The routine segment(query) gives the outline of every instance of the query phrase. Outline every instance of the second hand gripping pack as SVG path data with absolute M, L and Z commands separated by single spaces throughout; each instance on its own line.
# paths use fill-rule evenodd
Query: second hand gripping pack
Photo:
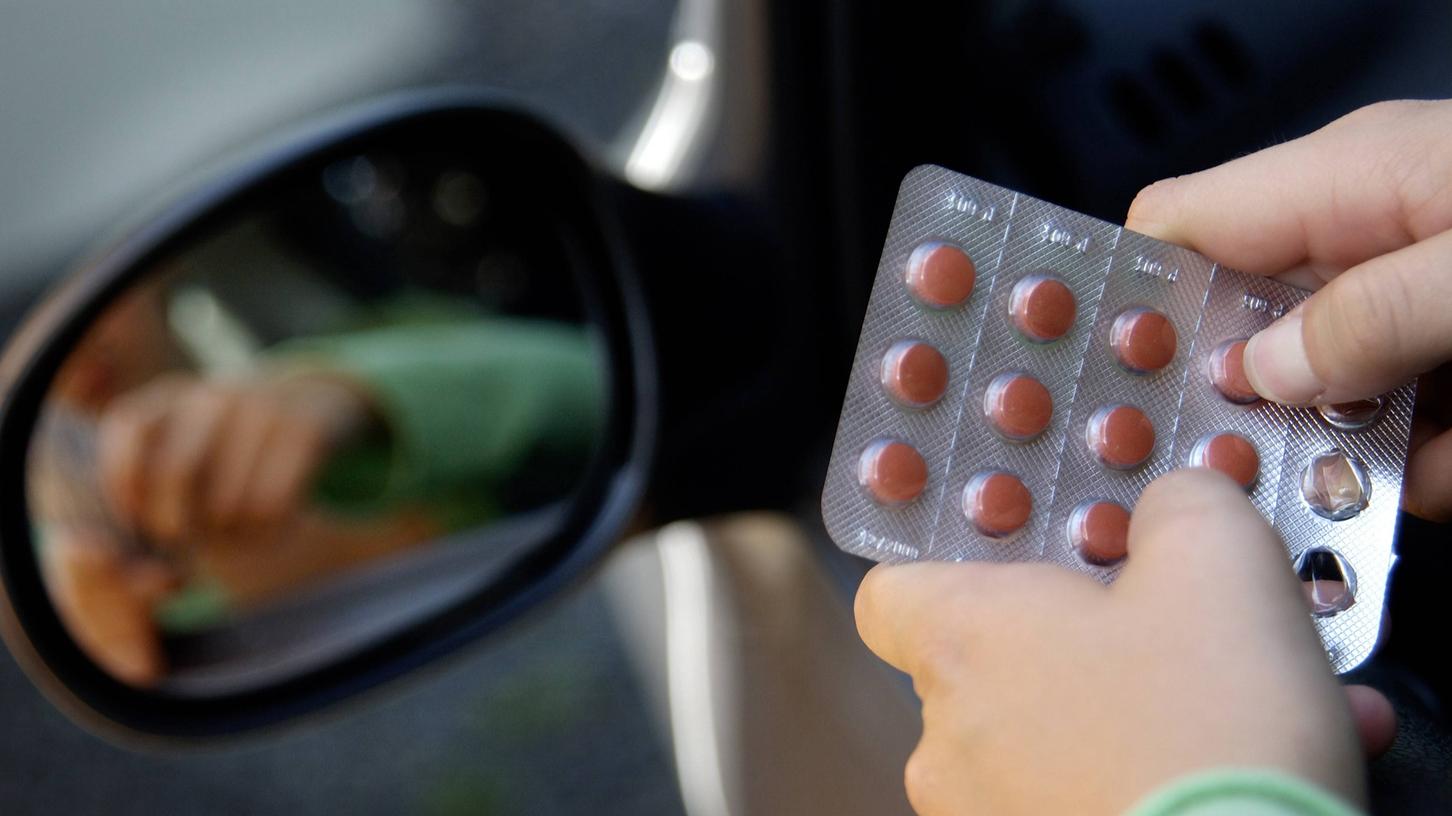
M 1214 467 L 1238 482 L 1284 540 L 1335 670 L 1346 671 L 1366 660 L 1378 640 L 1415 393 L 1410 385 L 1368 401 L 1317 408 L 1290 408 L 1259 399 L 1243 373 L 1245 340 L 1308 297 L 1307 291 L 1225 268 L 1196 253 L 940 167 L 922 166 L 903 180 L 860 336 L 823 494 L 824 521 L 836 544 L 854 554 L 884 562 L 931 560 L 1053 561 L 1111 582 L 1125 561 L 1129 514 L 1145 485 L 1171 468 Z

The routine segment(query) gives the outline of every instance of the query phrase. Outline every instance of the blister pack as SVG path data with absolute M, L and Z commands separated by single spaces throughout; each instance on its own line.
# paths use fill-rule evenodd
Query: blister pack
M 1053 561 L 1111 582 L 1125 561 L 1129 514 L 1145 485 L 1171 468 L 1211 466 L 1236 479 L 1285 541 L 1335 670 L 1348 671 L 1369 656 L 1378 639 L 1415 395 L 1411 384 L 1372 400 L 1324 408 L 1290 408 L 1258 399 L 1241 365 L 1246 340 L 1310 295 L 1304 290 L 1223 267 L 1189 250 L 940 167 L 922 166 L 908 173 L 901 188 L 860 336 L 823 494 L 827 532 L 846 551 L 883 562 L 930 560 Z

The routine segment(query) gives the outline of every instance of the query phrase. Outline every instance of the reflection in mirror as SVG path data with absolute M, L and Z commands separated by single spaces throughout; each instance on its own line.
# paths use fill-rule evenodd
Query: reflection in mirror
M 62 621 L 93 662 L 130 684 L 189 696 L 231 692 L 294 674 L 389 634 L 481 585 L 545 536 L 580 482 L 605 419 L 605 365 L 578 293 L 578 266 L 565 229 L 474 162 L 438 152 L 395 151 L 352 157 L 297 171 L 248 211 L 238 212 L 154 266 L 104 311 L 65 360 L 48 393 L 27 459 L 27 493 L 44 580 Z

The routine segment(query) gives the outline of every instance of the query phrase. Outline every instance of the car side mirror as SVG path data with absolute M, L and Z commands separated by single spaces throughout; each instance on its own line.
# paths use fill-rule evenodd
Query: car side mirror
M 374 686 L 475 640 L 561 588 L 620 537 L 644 490 L 653 437 L 655 381 L 647 319 L 608 203 L 611 185 L 546 124 L 475 94 L 429 92 L 398 97 L 328 121 L 220 177 L 84 264 L 32 314 L 0 360 L 0 616 L 6 641 L 36 682 L 76 718 L 110 734 L 167 738 L 214 737 L 274 724 Z

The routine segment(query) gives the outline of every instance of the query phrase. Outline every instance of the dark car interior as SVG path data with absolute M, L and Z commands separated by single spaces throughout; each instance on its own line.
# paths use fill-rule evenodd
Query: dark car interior
M 816 534 L 810 546 L 838 584 L 844 609 L 869 563 L 838 551 L 822 529 L 818 501 L 848 370 L 898 183 L 908 168 L 935 163 L 1119 223 L 1138 189 L 1158 179 L 1204 168 L 1306 132 L 1373 100 L 1452 96 L 1452 6 L 1419 0 L 1383 5 L 1336 0 L 1315 4 L 1026 0 L 948 4 L 790 3 L 630 2 L 582 13 L 568 4 L 505 1 L 437 4 L 423 25 L 438 27 L 440 47 L 395 54 L 396 69 L 264 105 L 231 135 L 196 139 L 185 151 L 189 166 L 127 175 L 129 190 L 110 184 L 104 201 L 87 200 L 83 187 L 25 223 L 51 222 L 50 239 L 0 245 L 0 325 L 7 336 L 37 299 L 144 202 L 168 202 L 180 188 L 311 116 L 405 88 L 464 87 L 491 93 L 559 128 L 597 172 L 649 324 L 658 414 L 650 431 L 654 454 L 633 527 L 763 508 L 790 512 Z M 1432 813 L 1452 808 L 1452 663 L 1443 658 L 1442 576 L 1452 567 L 1452 529 L 1402 514 L 1384 643 L 1371 661 L 1345 679 L 1382 689 L 1396 706 L 1402 726 L 1395 747 L 1372 765 L 1373 812 Z M 631 170 L 627 136 L 651 128 L 651 98 L 664 105 L 663 67 L 674 57 L 670 44 L 704 17 L 713 21 L 716 94 L 701 145 L 671 174 Z M 410 571 L 396 602 L 462 597 L 476 573 L 495 570 L 446 547 Z M 305 650 L 308 626 L 327 627 L 327 593 L 351 591 L 341 585 L 260 618 L 242 637 L 294 639 Z M 205 670 L 207 655 L 233 648 L 224 641 L 185 637 L 175 645 L 202 665 L 184 681 L 197 688 L 228 687 L 279 667 L 240 663 L 223 673 Z M 346 244 L 353 239 L 335 224 L 295 223 L 299 245 Z M 2 184 L 8 213 L 25 207 L 28 187 Z M 583 562 L 552 578 L 552 587 L 590 573 Z M 373 248 L 353 241 L 360 266 L 378 260 Z M 394 676 L 423 662 L 416 654 L 381 675 Z M 22 724 L 37 733 L 65 725 L 36 719 Z M 252 35 L 265 44 L 283 35 L 260 26 Z M 37 185 L 45 176 L 34 168 L 13 178 Z M 369 575 L 352 577 L 353 592 L 368 592 Z M 0 79 L 0 109 L 7 99 L 13 78 Z

